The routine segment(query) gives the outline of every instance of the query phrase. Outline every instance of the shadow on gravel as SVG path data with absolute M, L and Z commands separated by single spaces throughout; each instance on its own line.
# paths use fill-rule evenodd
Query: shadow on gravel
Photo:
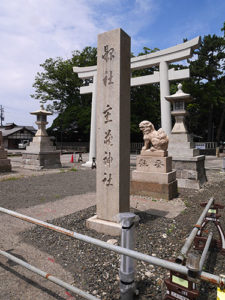
M 157 219 L 162 217 L 163 216 L 154 215 L 156 214 L 151 214 L 151 210 L 146 211 L 142 212 L 144 211 L 135 210 L 137 209 L 132 209 L 132 213 L 133 212 L 140 217 L 140 221 L 139 224 L 147 224 L 147 223 L 155 221 Z M 165 214 L 166 216 L 166 213 Z
M 6 266 L 0 262 L 0 268 L 2 268 L 8 272 L 9 272 L 14 275 L 18 278 L 22 280 L 45 293 L 52 297 L 53 297 L 58 300 L 65 300 L 65 298 L 63 298 L 55 293 L 49 289 L 44 287 L 38 283 L 34 281 L 19 273 L 15 270 L 10 267 Z
M 153 288 L 150 292 L 149 287 L 154 285 L 154 282 L 151 280 L 144 279 L 136 282 L 136 287 L 138 291 L 141 291 L 141 295 L 138 295 L 133 299 L 138 300 L 156 299 L 160 299 L 160 293 L 156 292 L 157 291 Z
M 212 289 L 215 289 L 215 286 L 202 280 L 199 289 L 199 295 L 198 300 L 208 300 L 213 299 L 211 293 L 212 293 Z M 214 271 L 216 263 L 217 257 L 219 250 L 215 248 L 210 250 L 209 249 L 209 253 L 207 261 L 206 260 L 204 271 L 214 274 Z
M 19 259 L 23 260 L 23 261 L 28 263 L 28 261 L 21 255 L 13 253 L 13 250 L 15 249 L 12 249 L 5 251 L 10 254 L 11 254 Z M 19 265 L 19 264 L 9 259 L 7 260 L 7 264 L 11 267 L 18 265 Z

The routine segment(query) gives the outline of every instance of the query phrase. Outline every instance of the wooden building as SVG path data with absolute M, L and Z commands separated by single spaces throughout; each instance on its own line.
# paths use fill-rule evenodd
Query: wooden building
M 36 132 L 36 130 L 33 126 L 29 126 L 17 125 L 14 123 L 8 123 L 4 126 L 0 127 L 0 131 L 2 131 L 3 141 L 4 148 L 9 149 L 18 149 L 18 144 L 23 142 L 25 140 L 33 141 L 32 140 Z

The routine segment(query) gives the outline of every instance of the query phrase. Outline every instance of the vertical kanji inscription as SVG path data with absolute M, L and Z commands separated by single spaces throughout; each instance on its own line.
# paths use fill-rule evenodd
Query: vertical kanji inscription
M 97 124 L 97 171 L 96 189 L 97 199 L 97 217 L 109 221 L 115 221 L 115 216 L 120 212 L 129 211 L 129 157 L 130 153 L 129 149 L 130 139 L 130 39 L 128 35 L 120 29 L 116 29 L 99 35 L 98 42 L 97 85 L 97 114 L 96 118 Z

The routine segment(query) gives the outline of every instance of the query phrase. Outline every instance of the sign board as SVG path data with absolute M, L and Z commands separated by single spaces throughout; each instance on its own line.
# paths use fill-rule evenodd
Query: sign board
M 221 290 L 218 286 L 217 291 L 217 300 L 225 300 L 225 289 L 223 290 Z

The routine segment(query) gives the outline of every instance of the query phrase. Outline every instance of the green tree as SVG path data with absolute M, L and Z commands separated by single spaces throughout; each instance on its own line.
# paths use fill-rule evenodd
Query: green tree
M 44 103 L 48 102 L 48 109 L 58 114 L 49 130 L 50 134 L 54 134 L 59 140 L 63 137 L 64 141 L 75 140 L 88 140 L 89 136 L 90 127 L 91 95 L 80 95 L 80 87 L 83 83 L 73 71 L 73 66 L 88 66 L 95 65 L 97 60 L 96 57 L 97 49 L 90 47 L 86 47 L 82 52 L 78 51 L 73 51 L 71 59 L 64 60 L 59 57 L 55 59 L 51 58 L 47 59 L 41 66 L 43 68 L 43 72 L 38 72 L 33 85 L 35 92 L 31 97 Z
M 50 133 L 56 135 L 60 139 L 62 135 L 64 140 L 89 140 L 91 104 L 91 95 L 80 95 L 80 87 L 83 83 L 73 71 L 73 66 L 89 66 L 96 65 L 96 48 L 87 47 L 82 51 L 73 51 L 71 59 L 64 60 L 60 58 L 53 59 L 49 57 L 41 66 L 44 72 L 39 72 L 36 77 L 34 83 L 35 93 L 31 96 L 35 99 L 48 103 L 48 108 L 58 114 L 50 129 Z M 189 131 L 210 141 L 214 139 L 225 139 L 225 125 L 224 121 L 225 113 L 225 42 L 224 37 L 219 37 L 215 35 L 207 35 L 203 39 L 199 48 L 194 51 L 194 60 L 190 61 L 191 79 L 183 81 L 183 89 L 194 97 L 194 101 L 187 106 L 190 113 L 189 122 Z M 131 141 L 142 141 L 142 136 L 137 125 L 144 119 L 150 120 L 155 126 L 157 130 L 160 126 L 161 121 L 160 114 L 160 107 L 159 84 L 131 87 Z M 132 77 L 149 75 L 159 70 L 157 65 L 146 69 L 132 71 Z M 152 49 L 144 47 L 142 52 L 138 55 L 144 55 L 160 50 L 156 48 Z M 171 82 L 170 87 L 171 93 L 176 92 L 177 82 Z M 172 65 L 171 63 L 170 68 L 181 69 L 188 67 L 180 64 Z M 224 22 L 223 32 L 225 32 L 225 24 Z
M 194 51 L 194 53 L 197 57 L 194 61 L 190 61 L 191 78 L 184 82 L 184 90 L 191 94 L 194 98 L 194 100 L 188 107 L 190 114 L 189 123 L 191 131 L 201 136 L 209 141 L 215 140 L 219 141 L 222 137 L 224 123 L 225 105 L 225 87 L 224 83 L 225 77 L 225 41 L 224 37 L 213 35 L 206 35 L 203 39 L 199 48 Z M 224 140 L 225 136 L 223 136 Z
M 74 51 L 71 59 L 64 60 L 60 57 L 55 59 L 49 58 L 41 65 L 43 72 L 38 72 L 33 85 L 35 92 L 31 97 L 44 103 L 48 102 L 48 109 L 58 114 L 52 125 L 48 130 L 49 134 L 57 136 L 57 140 L 70 141 L 80 139 L 87 142 L 89 138 L 90 126 L 91 102 L 91 95 L 80 95 L 80 87 L 83 83 L 73 71 L 73 66 L 90 66 L 96 64 L 96 48 L 86 47 L 82 52 Z M 156 126 L 160 127 L 160 116 L 159 87 L 157 83 L 152 85 L 131 88 L 131 141 L 142 141 L 142 136 L 137 125 L 144 119 L 150 119 Z M 133 72 L 133 76 L 142 76 L 151 74 L 159 68 L 155 67 Z M 140 55 L 147 54 L 159 50 L 155 48 L 152 50 L 145 47 Z

